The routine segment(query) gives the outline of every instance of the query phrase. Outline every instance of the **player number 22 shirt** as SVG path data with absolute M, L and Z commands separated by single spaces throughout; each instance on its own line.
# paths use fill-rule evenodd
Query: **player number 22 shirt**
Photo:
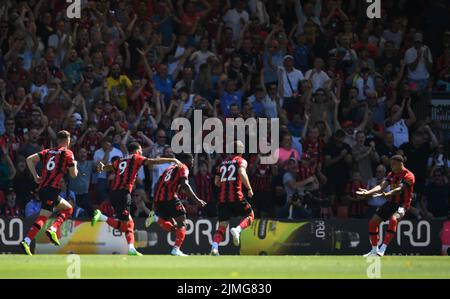
M 247 168 L 247 161 L 240 156 L 233 156 L 224 160 L 217 169 L 216 175 L 220 177 L 219 198 L 219 202 L 223 203 L 239 201 L 243 201 L 244 199 L 242 188 L 242 181 L 238 172 L 238 169 L 241 167 Z

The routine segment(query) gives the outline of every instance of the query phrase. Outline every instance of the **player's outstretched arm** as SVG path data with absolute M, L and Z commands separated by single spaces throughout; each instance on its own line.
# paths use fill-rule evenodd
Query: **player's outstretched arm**
M 247 174 L 245 167 L 239 167 L 238 170 L 238 172 L 245 187 L 247 188 L 248 192 L 248 196 L 250 199 L 253 195 L 253 191 Z
M 406 184 L 401 183 L 398 187 L 397 187 L 387 192 L 383 192 L 383 195 L 386 196 L 391 196 L 401 192 L 406 192 L 408 190 L 409 186 Z
M 144 162 L 146 166 L 149 166 L 157 164 L 174 163 L 175 163 L 179 166 L 183 165 L 182 164 L 178 159 L 174 158 L 146 158 L 146 161 Z
M 114 168 L 112 164 L 106 164 L 108 165 L 103 164 L 100 160 L 98 163 L 97 170 L 97 172 L 109 172 L 114 170 Z
M 388 182 L 387 181 L 383 181 L 382 183 L 369 190 L 359 188 L 356 192 L 357 195 L 366 196 L 371 196 L 375 194 L 383 192 L 386 188 L 388 184 Z
M 34 154 L 33 154 L 27 157 L 26 162 L 28 168 L 33 176 L 34 179 L 37 184 L 39 184 L 41 179 L 37 173 L 36 168 L 36 164 L 39 163 L 40 159 L 40 158 L 38 153 Z
M 197 206 L 202 207 L 206 205 L 206 204 L 203 200 L 199 199 L 197 195 L 194 192 L 188 182 L 188 179 L 184 178 L 182 178 L 180 182 L 180 186 L 185 193 L 187 194 L 189 198 L 195 200 Z
M 72 166 L 68 168 L 69 174 L 72 178 L 76 178 L 78 174 L 77 162 L 75 159 L 73 162 L 73 166 Z

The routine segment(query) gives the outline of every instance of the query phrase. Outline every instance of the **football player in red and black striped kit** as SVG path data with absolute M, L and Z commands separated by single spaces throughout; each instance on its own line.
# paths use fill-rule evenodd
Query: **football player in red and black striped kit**
M 381 196 L 386 198 L 388 201 L 376 210 L 375 214 L 369 222 L 369 229 L 370 241 L 372 246 L 372 250 L 364 256 L 383 256 L 388 245 L 394 236 L 397 226 L 398 221 L 404 216 L 406 211 L 411 205 L 413 190 L 415 182 L 414 174 L 404 167 L 404 158 L 400 155 L 393 155 L 390 160 L 391 171 L 383 182 L 370 190 L 360 189 L 355 194 L 362 196 L 371 196 L 376 197 Z M 389 219 L 389 223 L 384 240 L 382 245 L 378 249 L 379 235 L 379 226 L 381 222 Z M 390 191 L 384 192 L 389 185 Z
M 157 222 L 161 228 L 168 232 L 173 231 L 177 232 L 174 246 L 170 255 L 179 256 L 187 256 L 180 249 L 185 238 L 186 230 L 186 211 L 184 206 L 179 197 L 178 192 L 180 188 L 186 193 L 189 199 L 195 201 L 196 206 L 203 207 L 207 204 L 197 196 L 193 191 L 188 181 L 189 171 L 193 164 L 193 156 L 187 153 L 183 153 L 177 156 L 183 164 L 169 166 L 159 178 L 155 190 L 153 207 L 155 212 L 150 215 L 146 222 L 146 227 L 150 226 L 152 222 Z
M 156 164 L 170 163 L 173 162 L 181 166 L 181 162 L 176 159 L 170 158 L 162 158 L 152 159 L 142 156 L 142 148 L 138 142 L 132 142 L 127 147 L 128 155 L 116 160 L 111 164 L 105 165 L 100 162 L 99 171 L 107 171 L 114 172 L 115 176 L 111 186 L 110 201 L 115 211 L 117 219 L 103 215 L 99 210 L 95 210 L 91 223 L 93 227 L 97 221 L 102 221 L 106 222 L 112 227 L 124 232 L 128 245 L 128 254 L 136 256 L 143 255 L 134 248 L 134 222 L 130 214 L 130 208 L 132 201 L 131 195 L 138 171 L 142 165 L 149 166 Z
M 219 226 L 213 237 L 213 242 L 211 251 L 211 255 L 219 255 L 218 247 L 223 238 L 229 223 L 230 218 L 236 216 L 244 217 L 238 226 L 230 229 L 230 233 L 232 236 L 234 245 L 239 247 L 240 239 L 240 232 L 249 226 L 254 219 L 254 213 L 251 206 L 244 197 L 242 190 L 242 184 L 247 188 L 249 198 L 253 197 L 253 191 L 246 171 L 247 165 L 247 161 L 242 156 L 244 149 L 243 143 L 238 140 L 235 144 L 237 154 L 231 155 L 227 158 L 219 165 L 215 178 L 215 183 L 219 188 L 218 214 L 219 222 Z
M 78 172 L 72 151 L 69 149 L 70 141 L 70 133 L 64 130 L 57 133 L 57 142 L 58 146 L 56 148 L 46 149 L 38 153 L 31 155 L 26 159 L 27 165 L 35 180 L 38 185 L 38 197 L 42 204 L 40 212 L 38 216 L 28 232 L 26 237 L 20 244 L 26 254 L 31 255 L 30 244 L 36 235 L 44 225 L 49 217 L 52 213 L 54 207 L 56 207 L 57 214 L 56 218 L 50 228 L 46 230 L 46 234 L 54 245 L 61 246 L 57 236 L 57 230 L 63 222 L 71 216 L 73 209 L 69 202 L 59 196 L 63 177 L 68 171 L 72 179 L 76 177 Z M 37 175 L 36 166 L 40 161 L 42 165 L 41 175 Z

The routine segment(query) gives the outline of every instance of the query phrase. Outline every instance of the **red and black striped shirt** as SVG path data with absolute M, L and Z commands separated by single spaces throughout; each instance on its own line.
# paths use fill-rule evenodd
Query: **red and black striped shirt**
M 7 134 L 4 134 L 4 135 L 0 137 L 0 147 L 7 146 L 9 146 L 8 150 L 10 158 L 14 162 L 18 154 L 19 149 L 24 143 L 24 138 L 21 136 L 11 136 Z
M 220 179 L 219 196 L 219 202 L 223 203 L 239 201 L 244 201 L 244 196 L 242 190 L 242 181 L 238 172 L 238 168 L 242 167 L 247 168 L 247 161 L 240 156 L 236 155 L 230 157 L 226 159 L 221 163 L 217 169 L 217 175 Z
M 178 193 L 180 183 L 182 179 L 188 179 L 189 171 L 186 165 L 180 166 L 176 165 L 172 165 L 167 168 L 159 178 L 158 180 L 156 189 L 154 197 L 154 202 L 170 201 L 170 200 L 179 198 Z
M 314 175 L 315 173 L 314 168 L 315 167 L 311 166 L 300 165 L 298 169 L 298 173 L 297 177 L 298 181 L 302 181 Z
M 68 149 L 64 148 L 55 148 L 51 149 L 45 149 L 38 153 L 39 158 L 42 163 L 41 179 L 41 183 L 39 185 L 39 189 L 46 187 L 52 187 L 57 189 L 61 189 L 61 181 L 63 177 L 66 173 L 69 168 L 74 166 L 74 156 L 72 151 Z
M 212 202 L 213 195 L 212 180 L 212 176 L 209 172 L 204 175 L 203 176 L 200 172 L 195 175 L 195 179 L 196 193 L 201 199 L 208 203 Z
M 271 192 L 272 188 L 272 174 L 270 165 L 266 164 L 261 164 L 259 163 L 256 167 L 256 171 L 251 177 L 250 175 L 250 180 L 252 187 L 255 192 Z
M 315 139 L 317 140 L 312 140 L 312 139 L 308 137 L 302 142 L 303 152 L 307 153 L 318 163 L 319 163 L 323 162 L 324 156 L 323 152 L 325 144 L 324 140 L 321 138 Z
M 361 200 L 352 201 L 350 202 L 349 207 L 350 216 L 353 217 L 360 217 L 364 215 L 367 204 L 367 200 L 359 199 Z M 361 182 L 350 182 L 346 185 L 345 190 L 345 192 L 349 195 L 354 198 L 356 198 L 356 191 L 360 188 L 364 189 L 367 187 Z
M 128 190 L 131 194 L 136 178 L 137 174 L 141 166 L 142 166 L 146 159 L 145 157 L 137 154 L 132 154 L 125 157 L 115 160 L 112 165 L 114 170 L 115 177 L 111 185 L 111 190 Z
M 389 200 L 401 205 L 406 209 L 410 207 L 412 199 L 413 189 L 415 182 L 415 178 L 414 174 L 410 171 L 408 169 L 404 168 L 402 172 L 395 174 L 392 172 L 388 173 L 386 180 L 389 184 L 391 190 L 392 190 L 402 185 L 407 185 L 407 191 L 403 191 L 392 196 L 391 196 Z

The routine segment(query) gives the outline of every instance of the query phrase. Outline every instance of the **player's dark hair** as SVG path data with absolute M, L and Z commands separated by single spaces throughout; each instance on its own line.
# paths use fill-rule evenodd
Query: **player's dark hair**
M 192 161 L 193 157 L 192 154 L 188 153 L 181 153 L 177 155 L 177 159 L 181 161 L 183 163 Z
M 67 140 L 70 136 L 70 133 L 69 132 L 65 130 L 62 130 L 58 132 L 56 136 L 57 137 L 57 141 L 63 141 Z
M 404 163 L 404 159 L 402 155 L 395 155 L 393 156 L 389 159 Z
M 140 148 L 140 144 L 137 142 L 132 142 L 128 144 L 127 149 L 129 153 L 132 153 Z
M 113 163 L 121 158 L 119 156 L 115 156 L 111 158 L 111 163 Z

